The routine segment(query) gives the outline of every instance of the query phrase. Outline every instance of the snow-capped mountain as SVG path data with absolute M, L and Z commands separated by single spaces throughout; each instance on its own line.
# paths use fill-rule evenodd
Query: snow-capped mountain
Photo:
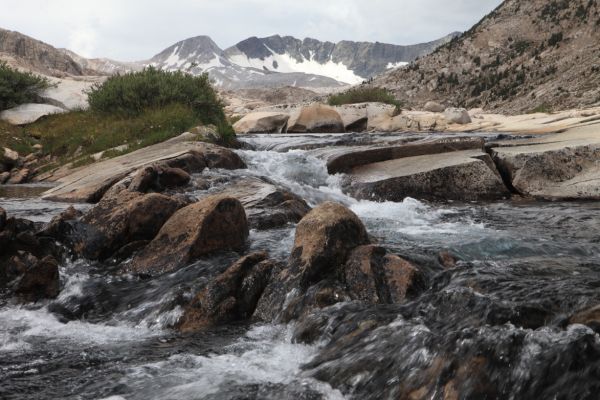
M 207 72 L 217 85 L 225 89 L 292 86 L 313 87 L 324 87 L 339 86 L 343 84 L 334 79 L 315 74 L 310 74 L 294 71 L 285 71 L 290 73 L 283 74 L 262 68 L 255 68 L 249 65 L 240 65 L 236 63 L 207 36 L 199 36 L 181 41 L 171 46 L 152 58 L 147 64 L 166 70 L 180 70 L 195 74 Z
M 195 74 L 208 72 L 217 85 L 227 89 L 262 87 L 272 87 L 286 85 L 308 87 L 328 87 L 359 83 L 393 68 L 403 66 L 421 56 L 428 54 L 458 34 L 452 34 L 433 42 L 406 46 L 377 43 L 342 41 L 338 43 L 323 42 L 313 39 L 300 40 L 289 36 L 283 37 L 277 35 L 266 38 L 249 38 L 223 51 L 212 39 L 206 36 L 200 36 L 184 40 L 171 46 L 152 58 L 147 65 L 169 70 L 181 70 Z

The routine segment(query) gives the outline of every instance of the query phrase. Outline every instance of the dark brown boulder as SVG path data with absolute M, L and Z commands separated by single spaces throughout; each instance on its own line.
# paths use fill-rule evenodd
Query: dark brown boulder
M 90 259 L 104 259 L 109 257 L 118 250 L 129 243 L 142 240 L 150 240 L 154 238 L 164 224 L 184 203 L 176 199 L 156 193 L 146 194 L 126 191 L 122 191 L 117 195 L 104 198 L 81 219 L 81 223 L 75 227 L 72 242 L 75 252 Z
M 59 278 L 58 263 L 51 255 L 39 260 L 32 256 L 28 259 L 29 263 L 23 261 L 19 259 L 13 260 L 18 269 L 18 277 L 13 289 L 15 294 L 24 301 L 29 302 L 35 302 L 44 299 L 49 299 L 56 298 L 59 293 Z
M 326 306 L 349 299 L 344 292 L 342 270 L 353 248 L 370 243 L 365 227 L 357 216 L 349 209 L 338 203 L 326 202 L 316 207 L 303 218 L 297 226 L 293 250 L 287 266 L 274 271 L 273 278 L 259 302 L 256 312 L 257 317 L 264 320 L 272 320 L 277 318 L 287 321 L 294 319 L 316 307 Z M 293 296 L 287 295 L 293 291 Z
M 300 276 L 301 285 L 306 288 L 311 284 L 317 282 L 322 279 L 345 263 L 351 251 L 358 246 L 370 243 L 368 235 L 362 221 L 350 210 L 339 203 L 327 202 L 315 208 L 302 219 L 298 225 L 296 231 L 294 245 L 289 263 L 291 272 Z
M 374 304 L 386 304 L 401 303 L 408 299 L 413 298 L 426 288 L 425 279 L 420 270 L 409 262 L 393 254 L 388 254 L 384 248 L 378 246 L 368 245 L 356 248 L 350 255 L 344 269 L 344 277 L 349 295 L 354 299 Z
M 166 166 L 166 165 L 157 164 L 155 165 L 145 167 L 137 171 L 128 187 L 128 190 L 136 192 L 146 193 L 150 191 L 161 192 L 165 189 L 170 188 L 174 188 L 187 185 L 191 181 L 191 176 L 184 170 L 180 168 Z
M 138 273 L 158 274 L 175 270 L 200 257 L 214 252 L 226 250 L 238 250 L 243 247 L 249 234 L 248 224 L 243 206 L 237 199 L 223 196 L 210 196 L 177 211 L 164 225 L 158 234 L 150 244 L 135 257 L 129 267 L 131 271 Z
M 216 325 L 249 319 L 253 314 L 259 299 L 268 282 L 274 263 L 267 259 L 267 253 L 253 253 L 240 259 L 212 281 L 194 299 L 185 309 L 183 316 L 178 325 L 178 329 L 184 332 L 198 331 Z
M 571 324 L 578 324 L 587 325 L 595 331 L 600 333 L 600 305 L 598 305 L 593 307 L 582 310 L 576 313 L 569 318 L 568 323 Z

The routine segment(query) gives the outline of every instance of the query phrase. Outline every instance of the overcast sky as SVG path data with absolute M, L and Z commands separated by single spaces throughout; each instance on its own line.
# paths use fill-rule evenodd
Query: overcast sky
M 311 37 L 321 40 L 337 41 L 341 40 L 376 41 L 397 44 L 412 44 L 436 39 L 453 31 L 465 31 L 499 4 L 501 0 L 231 0 L 20 0 L 10 2 L 10 7 L 5 4 L 0 15 L 0 27 L 18 31 L 56 46 L 68 48 L 87 57 L 107 57 L 124 61 L 147 59 L 179 40 L 198 35 L 210 35 L 220 47 L 226 48 L 250 36 L 291 35 L 300 38 Z

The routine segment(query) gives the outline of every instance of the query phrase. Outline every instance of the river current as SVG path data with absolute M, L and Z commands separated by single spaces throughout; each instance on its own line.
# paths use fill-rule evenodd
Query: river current
M 323 379 L 317 368 L 306 368 L 328 344 L 325 339 L 311 346 L 292 341 L 293 325 L 245 324 L 228 326 L 193 335 L 181 335 L 167 328 L 181 315 L 182 299 L 189 299 L 203 285 L 238 258 L 234 253 L 201 260 L 179 271 L 150 280 L 116 273 L 118 266 L 82 260 L 66 261 L 60 266 L 61 292 L 57 299 L 23 306 L 8 300 L 0 300 L 0 399 L 279 399 L 330 399 L 363 398 L 360 379 L 351 385 Z M 550 349 L 571 345 L 587 337 L 600 348 L 600 337 L 589 328 L 577 324 L 565 329 L 468 318 L 480 307 L 455 300 L 460 296 L 480 296 L 498 308 L 538 307 L 552 310 L 552 319 L 600 302 L 600 202 L 550 203 L 511 200 L 480 203 L 428 203 L 409 198 L 400 203 L 359 201 L 341 193 L 339 176 L 328 176 L 321 149 L 337 139 L 328 136 L 298 137 L 289 142 L 284 138 L 257 136 L 248 139 L 258 150 L 238 150 L 249 170 L 204 172 L 212 176 L 243 175 L 265 177 L 305 199 L 312 206 L 328 200 L 339 201 L 352 209 L 382 246 L 420 265 L 431 265 L 441 251 L 450 251 L 461 260 L 456 271 L 435 276 L 434 286 L 449 299 L 444 302 L 429 292 L 414 301 L 413 308 L 441 315 L 435 322 L 403 312 L 401 328 L 397 320 L 383 328 L 378 344 L 339 357 L 340 366 L 359 363 L 379 352 L 382 360 L 388 350 L 404 360 L 395 365 L 417 369 L 433 356 L 436 347 L 424 340 L 403 340 L 401 346 L 396 335 L 419 338 L 434 330 L 459 332 L 472 331 L 477 340 L 501 342 L 517 332 L 525 337 L 513 366 L 514 377 L 506 377 L 507 392 L 521 393 L 515 384 L 534 384 L 531 371 L 548 356 Z M 0 189 L 0 204 L 10 215 L 45 222 L 69 206 L 39 199 L 41 188 L 35 185 Z M 267 250 L 272 258 L 283 260 L 291 253 L 295 227 L 291 225 L 284 228 L 250 233 L 249 250 Z M 188 194 L 199 197 L 208 193 L 191 187 Z M 379 398 L 375 388 L 372 398 Z

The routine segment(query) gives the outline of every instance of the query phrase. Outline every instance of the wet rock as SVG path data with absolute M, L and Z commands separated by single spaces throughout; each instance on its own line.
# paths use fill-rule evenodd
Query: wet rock
M 569 324 L 581 324 L 586 325 L 593 329 L 596 332 L 600 332 L 600 305 L 598 305 L 593 307 L 585 309 L 576 313 L 569 318 L 568 321 Z
M 465 200 L 469 201 L 502 199 L 511 196 L 509 191 L 488 155 L 478 150 L 467 150 L 447 153 L 404 158 L 369 164 L 354 168 L 349 174 L 345 186 L 345 190 L 358 199 L 367 199 L 377 201 L 403 201 L 407 196 L 419 199 L 442 200 Z
M 56 201 L 97 203 L 111 187 L 120 181 L 141 168 L 159 163 L 165 167 L 178 168 L 182 169 L 188 173 L 200 172 L 206 168 L 240 169 L 247 167 L 238 155 L 229 149 L 207 143 L 176 140 L 170 140 L 118 157 L 103 161 L 81 169 L 74 173 L 60 179 L 60 185 L 44 193 L 44 199 Z
M 136 273 L 158 274 L 175 270 L 200 257 L 214 252 L 226 250 L 238 250 L 243 247 L 249 234 L 247 219 L 243 206 L 237 199 L 224 196 L 211 196 L 202 199 L 198 202 L 183 208 L 178 211 L 166 222 L 157 235 L 147 247 L 135 256 L 128 269 Z
M 287 133 L 345 133 L 343 120 L 338 112 L 334 108 L 320 104 L 314 104 L 307 107 L 303 107 L 298 114 L 291 117 L 288 124 Z
M 234 130 L 239 134 L 250 133 L 284 133 L 287 127 L 287 123 L 290 117 L 288 114 L 273 112 L 254 112 L 247 115 L 233 125 Z
M 180 330 L 186 332 L 199 331 L 211 326 L 249 319 L 253 314 L 259 299 L 267 285 L 274 263 L 267 259 L 267 253 L 254 253 L 240 259 L 207 285 L 185 309 L 178 326 Z
M 188 184 L 192 178 L 184 169 L 158 165 L 154 165 L 143 168 L 136 172 L 128 186 L 128 190 L 136 192 L 146 193 L 150 191 L 162 192 L 164 189 L 180 187 Z
M 275 272 L 271 281 L 258 305 L 256 316 L 267 321 L 279 317 L 286 321 L 296 318 L 316 306 L 324 306 L 348 299 L 344 292 L 343 284 L 339 280 L 348 257 L 354 248 L 370 242 L 364 225 L 354 213 L 342 205 L 327 201 L 315 208 L 300 221 L 296 230 L 294 246 L 287 266 Z
M 117 196 L 105 198 L 93 208 L 82 218 L 80 223 L 73 225 L 70 241 L 75 252 L 89 259 L 106 259 L 126 244 L 141 240 L 152 240 L 164 224 L 184 203 L 176 199 L 159 194 L 146 194 L 124 191 Z
M 0 206 L 0 231 L 2 231 L 6 225 L 7 215 L 6 211 L 2 208 Z
M 15 170 L 13 171 L 7 183 L 10 184 L 19 184 L 26 183 L 28 180 L 31 174 L 30 170 L 26 168 L 21 168 L 23 169 Z
M 458 260 L 453 254 L 447 251 L 443 251 L 438 254 L 438 262 L 446 269 L 451 269 L 456 267 Z
M 353 148 L 347 151 L 330 156 L 327 161 L 327 169 L 330 174 L 335 174 L 345 172 L 349 172 L 354 168 L 363 165 L 379 162 L 403 158 L 438 154 L 466 150 L 483 150 L 484 144 L 484 140 L 480 138 L 464 137 L 456 137 L 412 142 L 396 146 L 376 147 L 363 147 Z
M 56 216 L 39 232 L 39 235 L 51 237 L 56 239 L 60 241 L 64 241 L 68 238 L 71 227 L 69 224 L 70 221 L 74 221 L 78 219 L 83 216 L 83 213 L 71 206 Z
M 300 197 L 290 192 L 260 179 L 252 178 L 245 178 L 230 185 L 226 186 L 224 190 L 218 193 L 237 198 L 245 208 L 250 228 L 259 230 L 270 229 L 280 227 L 290 223 L 298 223 L 310 210 L 308 204 Z
M 445 107 L 442 105 L 438 103 L 433 101 L 428 101 L 425 105 L 423 109 L 426 111 L 436 113 L 441 113 L 445 111 Z
M 471 123 L 472 121 L 470 116 L 467 110 L 463 108 L 447 108 L 444 112 L 444 116 L 449 123 L 460 124 L 462 125 Z
M 348 293 L 354 299 L 374 304 L 386 304 L 401 303 L 416 296 L 426 288 L 425 278 L 418 268 L 407 261 L 393 254 L 388 254 L 384 248 L 378 246 L 368 245 L 357 247 L 349 256 L 344 271 L 344 279 L 346 283 Z
M 18 258 L 13 260 L 14 264 L 17 268 L 18 277 L 13 287 L 14 293 L 25 302 L 35 302 L 44 299 L 49 299 L 56 298 L 59 293 L 59 273 L 57 261 L 50 255 L 40 260 L 34 257 L 25 258 L 25 262 Z
M 600 200 L 600 166 L 597 162 L 600 158 L 600 144 L 597 139 L 587 140 L 568 140 L 559 135 L 554 137 L 556 141 L 551 141 L 553 137 L 544 138 L 552 142 L 541 144 L 525 142 L 521 145 L 492 148 L 490 152 L 505 180 L 510 183 L 513 189 L 521 195 L 543 200 Z

